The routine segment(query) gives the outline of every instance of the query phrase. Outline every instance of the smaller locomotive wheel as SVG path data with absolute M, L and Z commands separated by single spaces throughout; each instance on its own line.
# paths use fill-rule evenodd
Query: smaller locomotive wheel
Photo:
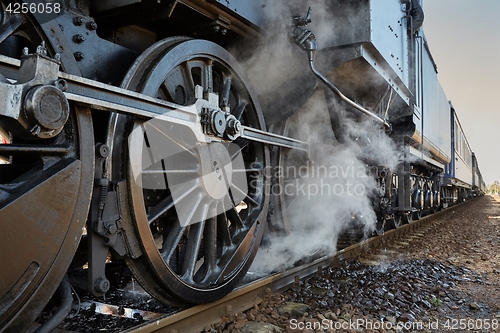
M 397 174 L 393 174 L 391 184 L 392 190 L 391 201 L 392 207 L 397 208 L 398 206 L 398 178 Z M 388 221 L 388 228 L 391 229 L 397 229 L 403 224 L 402 213 L 396 209 L 396 210 Z
M 418 220 L 422 218 L 424 206 L 425 205 L 424 200 L 424 192 L 420 187 L 416 189 L 415 190 L 413 194 L 413 205 L 417 210 L 417 211 L 413 213 L 413 218 L 414 220 Z
M 197 124 L 214 140 L 208 143 L 199 142 L 191 129 L 168 122 L 155 123 L 156 119 L 146 122 L 142 120 L 120 115 L 113 117 L 109 134 L 113 142 L 113 179 L 127 179 L 133 221 L 144 255 L 127 261 L 136 278 L 149 293 L 165 303 L 176 305 L 211 302 L 228 294 L 242 278 L 251 264 L 260 243 L 267 214 L 267 179 L 263 171 L 270 161 L 267 145 L 230 136 L 231 124 L 237 120 L 243 125 L 265 130 L 263 116 L 253 90 L 235 59 L 223 48 L 212 42 L 175 37 L 156 43 L 137 59 L 126 76 L 122 87 L 184 106 L 192 105 L 201 98 L 216 103 L 210 111 L 202 111 L 202 124 Z M 161 158 L 151 157 L 155 161 L 148 169 L 140 150 L 145 147 L 150 150 L 163 149 Z M 134 171 L 138 164 L 141 171 L 139 178 Z M 114 135 L 123 131 L 127 136 Z M 127 137 L 130 133 L 129 146 L 127 150 Z M 203 98 L 198 92 L 203 87 Z M 223 135 L 226 125 L 228 134 Z M 154 142 L 153 137 L 161 139 Z
M 380 216 L 376 218 L 378 219 L 377 220 L 375 225 L 374 234 L 379 236 L 384 234 L 386 229 L 387 219 L 386 220 L 385 216 Z
M 434 199 L 434 211 L 439 211 L 441 208 L 442 207 L 441 202 L 441 195 L 440 191 L 433 191 Z
M 405 212 L 401 217 L 403 224 L 408 224 L 413 222 L 413 214 L 410 210 L 410 212 Z
M 389 223 L 389 229 L 395 229 L 399 228 L 402 224 L 402 216 L 397 212 L 390 218 Z

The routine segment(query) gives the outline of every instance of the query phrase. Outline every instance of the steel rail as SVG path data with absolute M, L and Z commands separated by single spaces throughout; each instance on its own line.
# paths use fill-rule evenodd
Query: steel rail
M 260 303 L 266 294 L 276 291 L 283 290 L 291 286 L 299 280 L 307 278 L 321 271 L 323 267 L 338 264 L 343 260 L 354 259 L 374 248 L 387 245 L 392 241 L 411 235 L 420 228 L 453 213 L 458 209 L 463 209 L 469 206 L 475 200 L 470 200 L 457 206 L 453 206 L 413 222 L 387 232 L 380 236 L 376 236 L 338 251 L 332 255 L 323 257 L 298 267 L 260 279 L 237 289 L 225 297 L 213 303 L 198 305 L 172 315 L 166 316 L 153 321 L 142 324 L 124 331 L 128 333 L 148 333 L 152 332 L 163 333 L 181 332 L 186 333 L 198 333 L 203 331 L 206 326 L 220 322 L 223 316 L 227 316 L 247 310 Z

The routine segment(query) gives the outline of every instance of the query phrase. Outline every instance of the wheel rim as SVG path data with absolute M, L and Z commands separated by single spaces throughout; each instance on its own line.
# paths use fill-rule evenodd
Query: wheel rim
M 430 209 L 434 207 L 434 199 L 433 192 L 431 190 L 427 189 L 426 192 L 426 209 Z
M 31 323 L 49 300 L 66 272 L 80 239 L 88 210 L 93 180 L 93 141 L 92 126 L 89 109 L 75 107 L 71 110 L 69 118 L 61 132 L 53 138 L 44 140 L 34 139 L 26 139 L 21 135 L 9 133 L 9 143 L 13 149 L 3 161 L 9 162 L 0 166 L 0 220 L 8 223 L 3 223 L 0 236 L 1 267 L 9 267 L 12 269 L 2 271 L 1 276 L 7 294 L 0 294 L 0 303 L 10 305 L 0 311 L 0 327 L 8 327 L 13 331 L 24 331 Z M 11 57 L 20 57 L 23 47 L 28 47 L 32 53 L 43 40 L 47 43 L 50 55 L 54 56 L 53 48 L 44 33 L 46 26 L 51 22 L 41 26 L 30 17 L 23 17 L 14 25 L 12 34 L 1 36 L 0 53 Z M 16 144 L 25 144 L 32 149 L 37 148 L 37 153 L 23 154 Z M 63 70 L 69 71 L 75 65 L 62 61 Z M 54 154 L 50 153 L 51 147 L 62 147 L 59 153 Z M 9 72 L 3 72 L 5 76 L 15 80 Z M 15 282 L 25 280 L 22 286 Z
M 434 191 L 434 206 L 437 211 L 441 206 L 441 198 L 440 191 Z
M 405 212 L 402 216 L 402 220 L 403 224 L 408 224 L 412 222 L 413 222 L 413 213 L 411 212 Z
M 391 184 L 392 188 L 391 204 L 395 209 L 398 208 L 398 178 L 397 174 L 393 173 L 392 178 Z M 401 212 L 397 211 L 391 216 L 390 223 L 391 228 L 399 228 L 402 224 L 402 219 Z
M 299 208 L 295 204 L 302 201 L 299 191 L 294 188 L 305 184 L 304 180 L 299 177 L 285 173 L 282 175 L 278 172 L 272 172 L 279 176 L 278 183 L 277 182 L 279 190 L 277 195 L 273 193 L 273 195 L 276 195 L 279 202 L 280 211 L 278 212 L 280 221 L 277 227 L 281 229 L 286 233 L 292 232 L 296 226 L 297 221 L 294 220 L 293 217 Z M 279 154 L 278 160 L 278 164 L 281 168 L 288 167 L 296 170 L 305 165 L 307 165 L 308 155 L 301 151 L 281 148 L 278 148 L 275 153 Z M 296 131 L 290 128 L 290 119 L 287 119 L 284 126 L 282 135 L 294 137 L 297 136 Z M 292 191 L 285 193 L 284 189 L 286 184 L 291 184 L 293 188 Z
M 415 212 L 414 217 L 415 220 L 418 220 L 422 218 L 424 206 L 425 205 L 424 198 L 424 194 L 423 190 L 419 187 L 417 191 L 417 212 Z
M 132 270 L 145 289 L 164 302 L 173 304 L 210 302 L 220 298 L 230 292 L 245 273 L 252 261 L 261 239 L 267 210 L 267 180 L 263 172 L 269 161 L 269 153 L 265 145 L 238 139 L 232 143 L 227 140 L 199 146 L 195 137 L 178 125 L 167 124 L 159 133 L 165 136 L 162 144 L 179 147 L 182 162 L 176 157 L 176 170 L 191 171 L 192 176 L 178 176 L 166 180 L 164 189 L 143 189 L 135 180 L 135 176 L 128 163 L 112 166 L 116 176 L 127 178 L 131 201 L 134 224 L 144 252 L 140 258 L 128 261 Z M 244 125 L 265 130 L 262 114 L 252 89 L 236 61 L 226 50 L 211 42 L 173 38 L 158 43 L 145 52 L 131 68 L 122 86 L 152 96 L 182 105 L 188 105 L 194 102 L 196 84 L 219 95 L 220 106 L 228 106 L 231 113 Z M 208 180 L 207 175 L 216 175 L 203 171 L 213 166 L 218 171 L 218 165 L 224 166 L 223 172 L 231 185 L 229 193 L 222 191 L 216 180 Z M 122 128 L 130 126 L 136 129 L 147 128 L 143 121 L 119 115 L 110 128 Z M 245 184 L 250 181 L 247 195 L 239 194 L 233 179 L 239 171 L 244 173 Z M 161 166 L 157 163 L 156 170 L 168 173 L 171 160 L 162 159 Z M 142 173 L 141 182 L 154 182 L 159 178 Z M 178 189 L 186 193 L 176 197 L 173 179 L 183 184 Z M 130 160 L 138 157 L 133 138 L 130 147 Z M 121 146 L 114 143 L 113 156 L 122 155 Z M 235 157 L 239 152 L 242 156 L 243 165 L 238 166 Z
M 379 217 L 377 220 L 375 229 L 374 231 L 375 235 L 379 235 L 379 236 L 384 234 L 386 225 L 386 219 L 383 217 Z
M 414 185 L 413 191 L 411 195 L 411 206 L 418 210 L 412 214 L 412 219 L 408 222 L 411 222 L 413 219 L 416 220 L 420 219 L 422 216 L 422 211 L 424 208 L 424 194 L 422 189 L 421 186 L 416 183 Z
M 397 214 L 395 214 L 393 218 L 393 224 L 394 228 L 399 228 L 401 226 L 402 222 L 402 220 L 401 215 Z

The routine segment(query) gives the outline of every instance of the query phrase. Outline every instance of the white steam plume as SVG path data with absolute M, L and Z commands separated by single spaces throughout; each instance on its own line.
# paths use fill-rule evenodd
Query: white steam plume
M 300 80 L 309 71 L 307 55 L 288 38 L 292 13 L 297 9 L 303 16 L 310 4 L 313 11 L 313 22 L 310 27 L 318 39 L 318 44 L 335 38 L 335 31 L 328 16 L 329 10 L 325 2 L 315 2 L 291 1 L 284 5 L 270 5 L 269 12 L 275 19 L 268 39 L 255 49 L 253 55 L 243 64 L 260 96 L 274 96 L 270 103 L 263 102 L 266 121 L 280 119 L 284 122 L 287 108 L 301 108 L 288 121 L 288 135 L 309 142 L 313 147 L 309 161 L 298 150 L 284 153 L 284 162 L 279 169 L 283 180 L 272 192 L 284 194 L 290 233 L 278 233 L 269 235 L 268 245 L 260 249 L 250 271 L 264 272 L 278 271 L 291 266 L 298 261 L 319 253 L 326 254 L 336 251 L 339 236 L 353 221 L 353 217 L 364 224 L 361 228 L 366 235 L 375 227 L 376 215 L 372 207 L 372 197 L 378 193 L 377 184 L 366 161 L 373 165 L 386 166 L 395 171 L 400 154 L 391 139 L 371 121 L 357 122 L 350 118 L 341 118 L 340 122 L 345 129 L 345 137 L 350 138 L 343 144 L 338 143 L 333 132 L 322 84 L 317 88 L 312 96 L 305 91 L 303 96 L 286 95 L 280 88 L 290 82 L 307 85 Z M 279 98 L 288 99 L 286 104 L 280 104 Z M 305 97 L 302 103 L 298 97 Z M 345 19 L 353 19 L 354 14 Z

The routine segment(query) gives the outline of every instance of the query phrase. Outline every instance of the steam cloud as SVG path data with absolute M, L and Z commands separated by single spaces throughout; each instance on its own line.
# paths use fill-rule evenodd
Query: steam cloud
M 377 197 L 379 189 L 368 163 L 373 166 L 385 166 L 393 170 L 400 161 L 401 155 L 392 141 L 385 133 L 369 120 L 361 121 L 350 118 L 340 118 L 348 141 L 340 145 L 333 132 L 322 84 L 318 86 L 312 95 L 304 89 L 302 96 L 296 96 L 304 82 L 296 79 L 305 75 L 304 69 L 309 71 L 306 54 L 290 41 L 287 35 L 293 10 L 298 7 L 305 14 L 308 5 L 302 2 L 293 1 L 291 5 L 274 5 L 269 11 L 276 19 L 269 39 L 256 49 L 255 54 L 243 64 L 246 68 L 262 100 L 267 123 L 278 123 L 287 119 L 289 110 L 302 106 L 287 122 L 285 134 L 310 143 L 312 150 L 308 159 L 302 152 L 284 149 L 281 167 L 275 170 L 284 181 L 271 189 L 272 193 L 282 195 L 286 206 L 284 226 L 273 225 L 271 229 L 281 229 L 278 233 L 268 232 L 267 246 L 261 247 L 250 270 L 256 272 L 278 271 L 287 268 L 302 259 L 321 254 L 333 253 L 336 249 L 339 236 L 346 228 L 352 225 L 355 217 L 357 222 L 361 222 L 363 231 L 367 236 L 374 228 L 377 217 L 372 207 L 372 198 Z M 331 24 L 310 26 L 320 42 L 334 38 Z M 325 4 L 319 4 L 315 2 L 313 6 L 313 22 L 328 22 L 328 10 Z M 280 90 L 290 82 L 298 83 L 300 88 L 291 95 Z M 272 102 L 266 102 L 266 98 L 270 98 Z

